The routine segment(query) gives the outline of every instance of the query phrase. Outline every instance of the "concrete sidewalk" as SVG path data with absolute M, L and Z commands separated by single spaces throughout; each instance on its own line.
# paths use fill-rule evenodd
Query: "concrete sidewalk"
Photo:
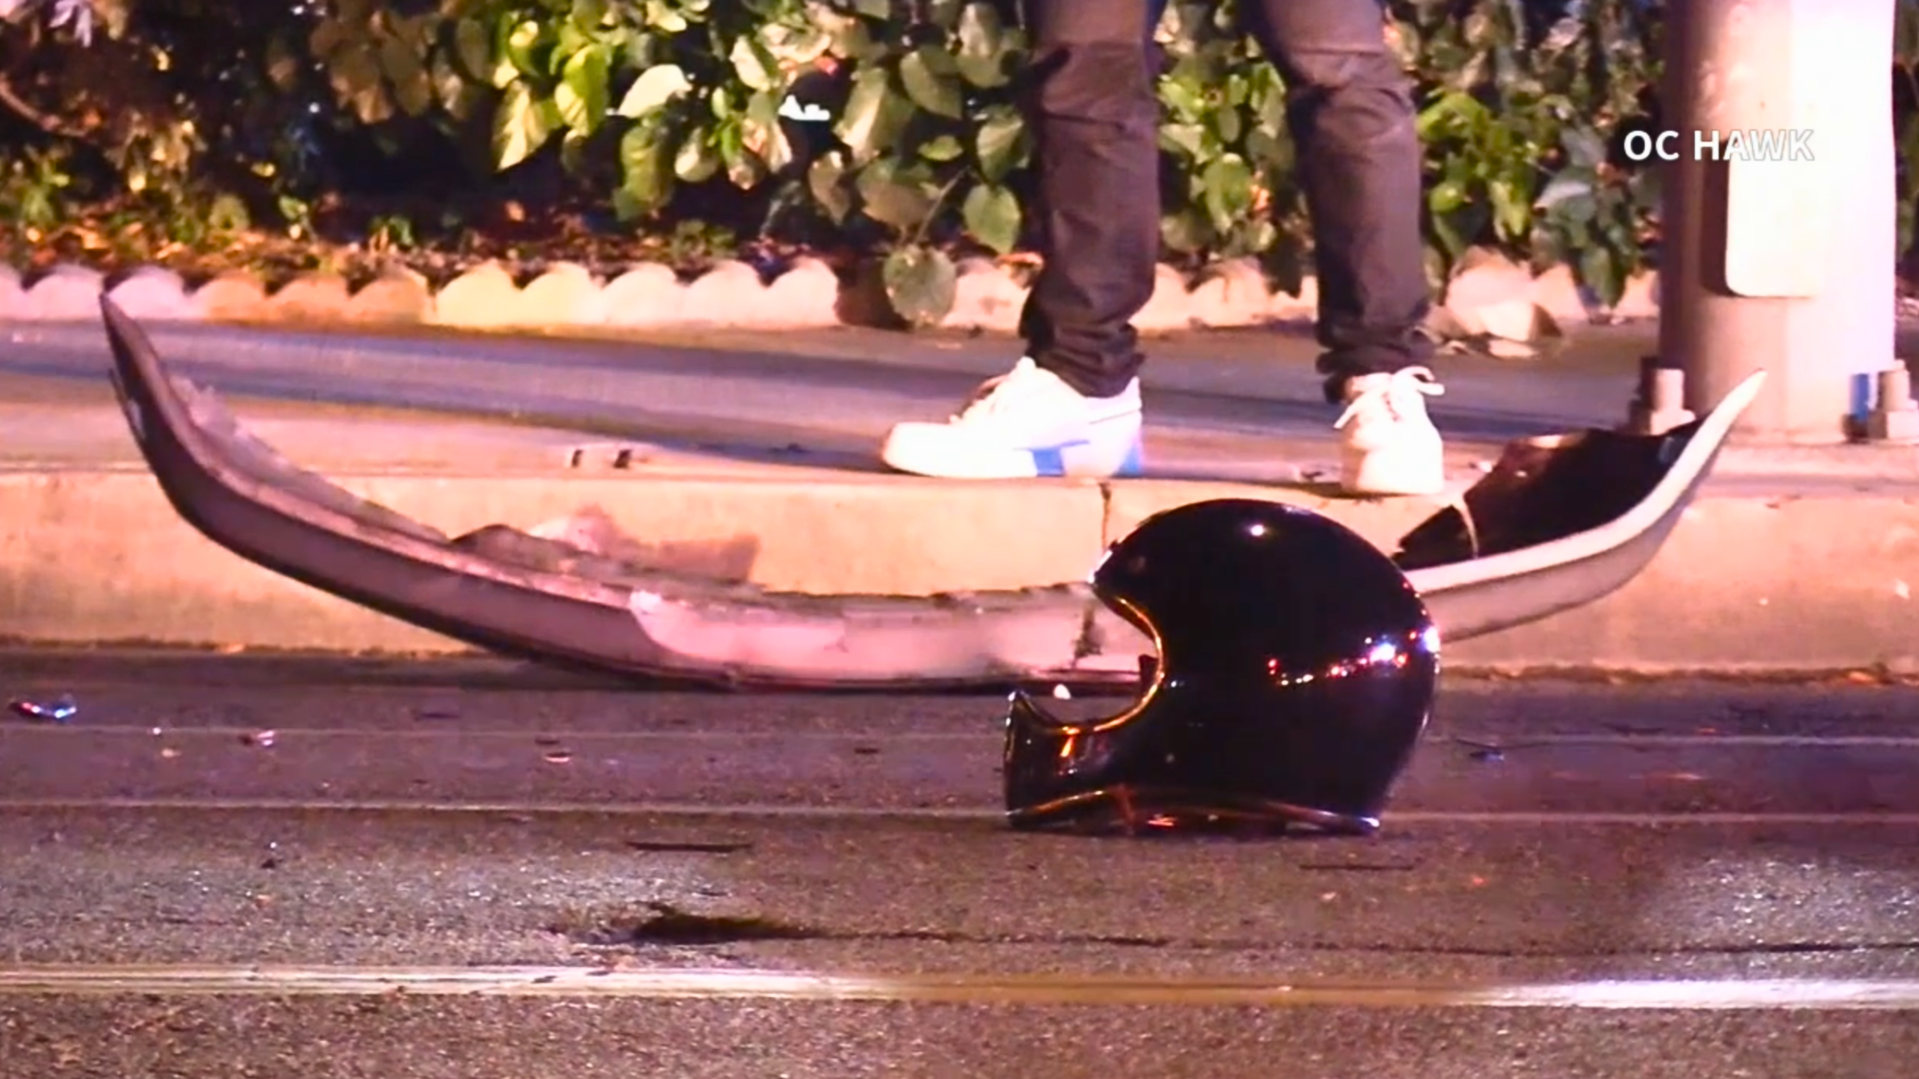
M 1324 493 L 1334 447 L 1328 434 L 1281 422 L 1267 436 L 1250 433 L 1233 393 L 1262 394 L 1260 377 L 1236 375 L 1230 358 L 1167 367 L 1174 420 L 1149 429 L 1149 456 L 1163 465 L 1159 477 L 1125 482 L 949 483 L 883 474 L 857 445 L 898 414 L 812 416 L 807 395 L 770 378 L 757 392 L 769 402 L 785 393 L 794 441 L 768 443 L 791 432 L 676 416 L 668 437 L 650 439 L 582 406 L 502 419 L 482 399 L 463 404 L 417 373 L 396 393 L 394 369 L 359 361 L 327 374 L 335 400 L 397 398 L 435 411 L 323 403 L 290 372 L 248 380 L 229 368 L 208 381 L 254 389 L 229 402 L 260 436 L 351 490 L 453 533 L 497 522 L 527 526 L 599 505 L 667 565 L 807 591 L 928 592 L 1008 587 L 1082 578 L 1107 544 L 1154 511 L 1205 497 L 1248 496 L 1294 500 L 1343 521 L 1386 548 L 1438 506 L 1426 500 L 1350 501 Z M 1878 667 L 1919 673 L 1919 461 L 1913 449 L 1849 447 L 1815 451 L 1729 450 L 1709 490 L 1644 577 L 1605 602 L 1532 627 L 1454 647 L 1451 661 L 1470 668 L 1778 672 Z M 0 358 L 0 637 L 14 641 L 429 653 L 463 648 L 258 570 L 214 546 L 177 519 L 139 458 L 97 365 L 17 349 Z M 1569 384 L 1614 387 L 1607 400 L 1550 404 L 1564 430 L 1580 410 L 1616 415 L 1626 392 L 1621 364 L 1589 355 L 1566 360 Z M 1468 418 L 1450 446 L 1458 485 L 1498 452 L 1499 423 Z M 718 380 L 754 385 L 721 344 L 703 354 Z M 841 336 L 838 362 L 852 363 L 898 336 Z M 945 350 L 947 383 L 972 380 L 966 346 Z M 1271 377 L 1310 386 L 1311 373 L 1282 358 Z M 538 343 L 547 362 L 564 368 L 572 344 Z M 1465 381 L 1501 382 L 1497 367 L 1468 372 Z M 1317 404 L 1270 394 L 1303 417 Z M 564 385 L 549 373 L 535 386 L 552 398 Z M 608 387 L 643 375 L 600 371 Z M 444 385 L 484 385 L 453 369 Z M 897 392 L 883 377 L 871 395 Z M 928 403 L 950 387 L 926 386 Z

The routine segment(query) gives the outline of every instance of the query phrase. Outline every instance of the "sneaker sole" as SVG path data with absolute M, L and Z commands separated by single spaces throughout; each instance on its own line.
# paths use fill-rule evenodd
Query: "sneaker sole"
M 890 445 L 881 452 L 883 462 L 897 471 L 933 478 L 983 480 L 1049 478 L 1136 478 L 1144 473 L 1143 439 L 1136 433 L 1126 444 L 1115 461 L 1112 446 L 1103 446 L 1090 438 L 1049 446 L 1008 449 L 989 455 L 971 455 L 963 462 L 974 467 L 954 469 L 952 459 L 918 460 Z

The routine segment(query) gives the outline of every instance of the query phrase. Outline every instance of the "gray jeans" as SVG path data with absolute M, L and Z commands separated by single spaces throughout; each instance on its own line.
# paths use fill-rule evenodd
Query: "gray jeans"
M 1020 99 L 1036 148 L 1036 229 L 1045 262 L 1021 318 L 1030 355 L 1083 393 L 1104 397 L 1120 391 L 1145 362 L 1131 320 L 1151 297 L 1160 245 L 1157 50 L 1150 41 L 1166 0 L 1022 0 L 1032 50 Z M 1418 329 L 1430 308 L 1421 230 L 1421 161 L 1409 84 L 1385 38 L 1378 0 L 1240 0 L 1243 21 L 1288 85 L 1288 122 L 1312 221 L 1319 297 L 1317 329 L 1329 399 L 1336 399 L 1347 377 L 1428 363 L 1432 344 Z

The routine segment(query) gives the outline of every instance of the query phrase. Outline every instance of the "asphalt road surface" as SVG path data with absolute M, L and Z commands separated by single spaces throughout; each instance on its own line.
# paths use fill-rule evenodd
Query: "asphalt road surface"
M 1758 1079 L 1919 1076 L 1919 689 L 1871 685 L 1449 683 L 1435 724 L 1376 839 L 1093 838 L 1011 834 L 997 818 L 997 702 L 990 697 L 764 696 L 629 692 L 495 662 L 400 663 L 0 653 L 0 696 L 78 707 L 66 720 L 0 715 L 0 1077 L 27 1079 L 766 1077 L 1234 1077 Z

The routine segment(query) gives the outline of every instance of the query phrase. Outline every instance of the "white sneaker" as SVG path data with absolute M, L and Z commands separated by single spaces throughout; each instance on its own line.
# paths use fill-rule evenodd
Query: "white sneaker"
M 1334 426 L 1343 432 L 1341 485 L 1348 493 L 1367 495 L 1436 495 L 1443 491 L 1445 483 L 1443 440 L 1428 416 L 1424 398 L 1445 393 L 1429 368 L 1413 367 L 1390 374 L 1371 374 L 1350 379 L 1346 389 L 1347 407 Z
M 1110 398 L 1087 398 L 1029 358 L 1022 358 L 1009 373 L 984 383 L 962 411 L 945 423 L 913 422 L 898 424 L 888 435 L 880 455 L 893 469 L 925 476 L 960 479 L 999 479 L 1072 476 L 1101 478 L 1139 475 L 1143 468 L 1142 409 L 1138 379 L 1131 380 L 1123 392 Z

